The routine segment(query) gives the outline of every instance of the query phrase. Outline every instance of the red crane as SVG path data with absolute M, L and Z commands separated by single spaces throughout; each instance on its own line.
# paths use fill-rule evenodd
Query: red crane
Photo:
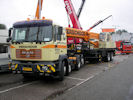
M 73 28 L 80 29 L 82 29 L 77 16 L 72 3 L 71 0 L 64 0 L 65 6 L 68 16 L 69 14 L 69 18 L 70 18 L 73 25 Z
M 71 1 L 72 0 L 64 0 L 65 6 L 67 13 L 69 16 L 73 25 L 73 28 L 80 29 L 82 29 L 80 24 L 79 20 L 78 20 L 80 15 L 85 2 L 85 0 L 82 0 L 81 6 L 80 7 L 78 11 L 78 14 L 76 15 L 73 5 Z M 107 19 L 113 15 L 111 15 L 102 20 L 100 20 L 88 29 L 87 31 L 89 31 L 100 24 L 101 23 L 105 21 Z M 69 26 L 70 28 L 70 25 Z
M 80 9 L 79 7 L 78 16 L 76 13 L 72 3 L 71 0 L 64 0 L 66 10 L 69 17 L 72 23 L 73 27 L 74 28 L 82 30 L 82 28 L 78 19 L 82 10 L 85 0 L 82 0 L 82 3 Z M 82 39 L 76 38 L 68 37 L 67 42 L 68 44 L 75 43 L 81 43 L 82 41 Z M 70 25 L 69 26 L 70 28 Z

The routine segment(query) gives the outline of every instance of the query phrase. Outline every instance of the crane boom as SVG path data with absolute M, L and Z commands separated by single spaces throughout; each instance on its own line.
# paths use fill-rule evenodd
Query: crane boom
M 98 42 L 94 42 L 90 40 L 93 39 L 99 40 L 99 34 L 98 33 L 88 32 L 90 31 L 85 31 L 77 29 L 71 28 L 66 28 L 67 37 L 78 38 L 80 38 L 87 42 L 89 42 L 97 47 L 98 47 Z
M 77 16 L 72 3 L 71 0 L 64 0 L 65 6 L 67 13 L 69 16 L 73 25 L 73 28 L 80 29 L 82 29 Z
M 77 17 L 79 18 L 82 10 L 85 3 L 85 0 L 82 0 L 81 6 L 80 7 L 78 11 Z
M 87 31 L 89 31 L 104 21 L 112 16 L 111 14 L 110 16 L 109 16 L 102 20 L 100 20 L 88 29 Z
M 35 19 L 40 19 L 41 15 L 42 6 L 43 0 L 38 0 L 37 9 L 36 10 Z

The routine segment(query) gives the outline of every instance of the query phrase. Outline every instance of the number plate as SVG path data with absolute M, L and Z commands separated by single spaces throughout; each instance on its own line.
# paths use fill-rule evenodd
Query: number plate
M 23 71 L 32 71 L 32 68 L 23 67 Z

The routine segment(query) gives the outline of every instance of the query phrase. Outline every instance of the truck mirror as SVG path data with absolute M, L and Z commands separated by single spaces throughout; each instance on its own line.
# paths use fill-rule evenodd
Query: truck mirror
M 8 34 L 9 37 L 11 37 L 11 35 L 13 28 L 10 28 Z
M 11 38 L 12 37 L 10 37 L 6 39 L 6 42 L 10 42 Z

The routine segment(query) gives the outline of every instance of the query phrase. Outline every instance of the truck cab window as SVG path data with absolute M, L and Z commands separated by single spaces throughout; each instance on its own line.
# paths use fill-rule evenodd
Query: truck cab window
M 52 40 L 52 26 L 50 25 L 48 26 L 46 26 L 40 27 L 39 32 L 38 40 L 41 41 L 48 42 Z
M 55 26 L 54 31 L 54 40 L 56 41 L 57 40 L 61 41 L 62 28 L 63 27 Z
M 27 40 L 30 41 L 35 41 L 37 37 L 38 27 L 30 27 L 28 33 Z
M 21 41 L 25 40 L 26 36 L 27 29 L 25 28 L 17 28 L 19 29 L 15 29 L 14 32 L 16 34 L 13 34 L 13 42 L 20 41 Z

